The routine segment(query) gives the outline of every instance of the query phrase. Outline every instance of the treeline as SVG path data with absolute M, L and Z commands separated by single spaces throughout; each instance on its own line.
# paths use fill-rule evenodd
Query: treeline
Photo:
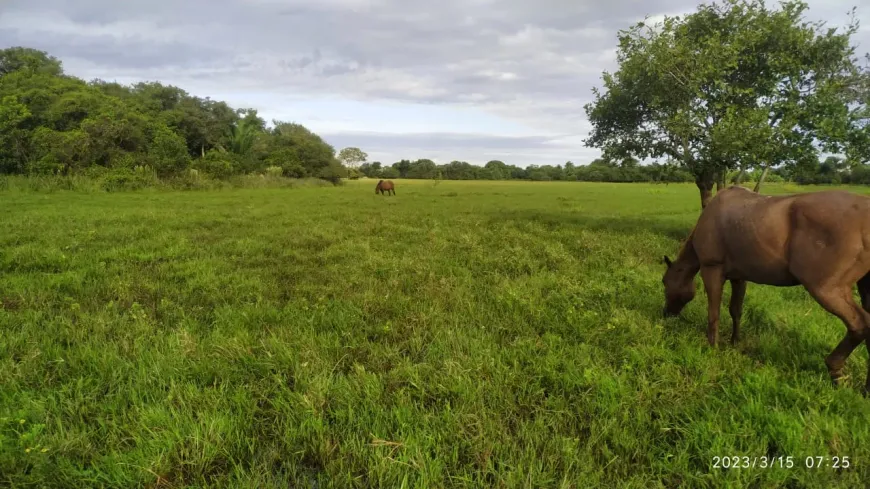
M 129 86 L 98 80 L 89 82 L 64 74 L 60 61 L 44 52 L 27 48 L 16 47 L 0 50 L 0 174 L 72 175 L 77 174 L 154 175 L 161 178 L 203 174 L 216 178 L 255 173 L 281 175 L 298 178 L 313 177 L 337 182 L 346 172 L 335 156 L 334 148 L 301 124 L 274 120 L 271 127 L 252 109 L 234 109 L 224 102 L 194 96 L 179 88 L 155 82 L 139 83 Z
M 577 165 L 570 161 L 562 165 L 531 166 L 522 168 L 496 160 L 491 161 L 482 167 L 459 161 L 439 165 L 428 159 L 412 160 L 403 160 L 384 167 L 381 162 L 363 163 L 358 170 L 359 174 L 371 178 L 396 178 L 462 180 L 520 180 L 543 181 L 634 182 L 686 183 L 695 181 L 695 177 L 683 167 L 672 162 L 641 165 L 632 158 L 618 163 L 599 158 L 586 165 Z M 861 184 L 870 185 L 870 164 L 848 164 L 846 160 L 832 156 L 820 161 L 809 159 L 796 166 L 784 166 L 771 170 L 766 177 L 766 181 L 775 182 L 787 181 L 802 184 Z M 727 178 L 730 182 L 741 181 L 758 181 L 762 172 L 761 168 L 748 172 L 730 171 Z
M 520 180 L 545 181 L 641 182 L 687 182 L 694 181 L 692 175 L 674 163 L 642 165 L 633 160 L 617 163 L 598 158 L 587 165 L 577 165 L 570 161 L 562 165 L 533 165 L 523 168 L 496 160 L 490 161 L 483 166 L 476 166 L 461 160 L 439 165 L 427 158 L 414 161 L 404 160 L 394 163 L 390 166 L 383 166 L 381 162 L 363 163 L 358 170 L 360 174 L 370 178 L 396 178 L 462 180 Z
M 195 96 L 180 88 L 148 81 L 127 86 L 101 80 L 84 81 L 64 73 L 61 61 L 40 50 L 16 47 L 0 50 L 0 175 L 81 175 L 112 179 L 116 183 L 205 176 L 222 180 L 241 175 L 271 175 L 295 178 L 317 178 L 336 183 L 345 177 L 475 180 L 583 181 L 596 182 L 695 182 L 697 177 L 684 166 L 672 161 L 642 165 L 632 157 L 619 162 L 601 158 L 584 165 L 573 164 L 518 167 L 494 159 L 481 167 L 460 160 L 440 165 L 428 159 L 398 161 L 389 166 L 366 161 L 366 154 L 357 148 L 346 148 L 337 156 L 334 147 L 299 123 L 273 120 L 270 128 L 254 109 L 236 109 L 223 102 Z M 806 184 L 870 183 L 870 170 L 865 164 L 847 164 L 845 160 L 833 157 L 818 161 L 811 158 L 770 171 L 766 178 Z M 761 170 L 739 176 L 746 181 L 756 180 Z M 736 179 L 738 174 L 732 171 L 727 178 Z

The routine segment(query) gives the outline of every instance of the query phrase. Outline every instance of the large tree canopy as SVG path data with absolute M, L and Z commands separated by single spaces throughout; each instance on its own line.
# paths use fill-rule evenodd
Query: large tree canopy
M 824 29 L 823 23 L 803 20 L 807 4 L 798 0 L 783 1 L 779 9 L 771 9 L 761 0 L 727 0 L 721 3 L 698 6 L 698 11 L 683 18 L 670 17 L 650 27 L 645 21 L 619 33 L 618 72 L 603 74 L 604 92 L 593 89 L 595 100 L 585 108 L 593 129 L 585 145 L 603 149 L 605 156 L 617 159 L 667 157 L 679 162 L 693 174 L 701 193 L 702 208 L 710 200 L 715 179 L 731 169 L 793 164 L 818 155 L 819 151 L 842 152 L 849 142 L 855 142 L 855 120 L 850 109 L 859 72 L 850 39 L 859 27 L 854 19 L 844 30 Z
M 68 174 L 91 169 L 118 171 L 140 167 L 152 169 L 158 176 L 173 176 L 193 168 L 220 178 L 242 173 L 263 172 L 270 166 L 279 167 L 285 175 L 297 177 L 318 177 L 335 181 L 342 173 L 334 148 L 302 125 L 278 123 L 270 130 L 253 109 L 233 109 L 225 103 L 196 97 L 179 88 L 155 82 L 143 82 L 128 86 L 97 80 L 89 83 L 64 74 L 59 61 L 43 52 L 27 48 L 14 47 L 0 52 L 0 174 Z

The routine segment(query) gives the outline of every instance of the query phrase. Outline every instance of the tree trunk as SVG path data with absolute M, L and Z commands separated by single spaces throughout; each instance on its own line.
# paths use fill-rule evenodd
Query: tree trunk
M 725 188 L 726 188 L 726 184 L 725 180 L 726 176 L 726 171 L 721 169 L 716 175 L 716 189 L 717 193 Z
M 696 177 L 696 184 L 700 192 L 702 210 L 704 209 L 713 196 L 712 190 L 714 185 L 714 179 L 711 175 L 707 174 Z
M 741 184 L 746 172 L 744 171 L 746 170 L 741 169 L 735 179 L 735 185 L 739 185 Z
M 767 175 L 769 170 L 769 166 L 765 166 L 762 173 L 759 178 L 753 190 L 754 192 L 759 193 L 763 182 Z

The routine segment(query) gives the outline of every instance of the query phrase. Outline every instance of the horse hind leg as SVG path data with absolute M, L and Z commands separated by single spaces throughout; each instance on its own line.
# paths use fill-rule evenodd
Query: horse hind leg
M 833 385 L 838 385 L 842 377 L 843 370 L 847 359 L 851 354 L 865 339 L 870 328 L 870 313 L 864 307 L 860 307 L 856 304 L 852 295 L 852 288 L 850 286 L 830 289 L 818 288 L 809 289 L 810 293 L 819 304 L 830 313 L 838 317 L 845 325 L 847 330 L 845 336 L 825 359 Z

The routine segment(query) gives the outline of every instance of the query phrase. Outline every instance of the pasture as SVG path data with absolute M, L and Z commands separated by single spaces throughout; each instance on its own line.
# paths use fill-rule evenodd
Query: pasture
M 0 487 L 228 487 L 565 488 L 594 487 L 856 487 L 870 480 L 870 401 L 859 394 L 866 374 L 867 350 L 860 346 L 848 361 L 844 387 L 832 389 L 823 359 L 843 336 L 844 326 L 815 303 L 802 288 L 748 287 L 741 344 L 730 346 L 730 318 L 724 305 L 719 351 L 706 346 L 706 297 L 699 277 L 697 296 L 679 318 L 663 320 L 662 255 L 674 255 L 701 209 L 695 185 L 421 181 L 396 180 L 396 196 L 374 195 L 375 180 L 364 180 L 333 188 L 143 191 L 120 193 L 2 191 L 0 221 Z M 715 457 L 747 457 L 753 468 L 713 468 Z M 848 469 L 829 468 L 832 456 L 848 458 Z M 766 185 L 765 193 L 784 192 L 783 186 Z

